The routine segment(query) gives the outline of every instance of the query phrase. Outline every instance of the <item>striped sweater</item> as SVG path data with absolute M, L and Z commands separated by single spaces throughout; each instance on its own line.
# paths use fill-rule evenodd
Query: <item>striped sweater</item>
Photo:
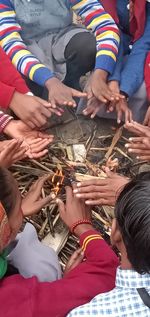
M 118 51 L 119 41 L 120 41 L 118 29 L 114 21 L 109 14 L 106 13 L 99 0 L 59 0 L 61 9 L 64 6 L 68 7 L 69 13 L 72 10 L 81 17 L 84 21 L 86 28 L 94 33 L 96 37 L 97 47 L 97 52 L 95 68 L 104 70 L 111 74 L 112 74 L 115 64 Z M 26 44 L 21 37 L 24 26 L 18 23 L 18 16 L 16 17 L 15 5 L 18 1 L 0 0 L 0 44 L 8 55 L 20 73 L 26 76 L 38 84 L 44 86 L 46 81 L 56 75 L 46 67 L 32 54 L 28 50 Z M 49 4 L 49 11 L 51 8 L 51 4 Z M 19 10 L 20 16 L 22 14 Z M 34 0 L 31 1 L 34 3 Z M 58 13 L 58 17 L 60 18 Z M 28 21 L 28 14 L 27 19 Z

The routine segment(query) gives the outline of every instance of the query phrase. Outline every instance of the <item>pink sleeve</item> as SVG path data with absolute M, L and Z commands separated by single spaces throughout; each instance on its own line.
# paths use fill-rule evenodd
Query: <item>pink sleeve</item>
M 13 117 L 6 114 L 1 111 L 0 112 L 0 133 L 2 133 L 7 124 L 13 119 Z
M 148 100 L 150 100 L 150 52 L 149 52 L 146 59 L 145 66 L 145 73 L 144 71 L 145 75 L 145 80 L 146 88 L 147 92 Z

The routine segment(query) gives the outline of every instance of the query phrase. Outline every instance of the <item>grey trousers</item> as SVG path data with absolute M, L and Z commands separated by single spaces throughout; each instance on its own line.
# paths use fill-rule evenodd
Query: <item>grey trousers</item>
M 145 115 L 149 105 L 148 103 L 146 91 L 146 87 L 144 81 L 143 83 L 139 89 L 129 100 L 129 107 L 132 111 L 133 115 L 133 120 L 138 122 L 141 123 L 143 122 Z M 98 112 L 97 116 L 101 118 L 116 119 L 116 114 L 114 113 L 106 113 L 105 108 L 105 106 L 101 108 L 102 109 Z M 78 114 L 82 114 L 82 113 L 86 106 L 86 101 L 85 99 L 81 99 L 78 106 L 77 113 Z
M 22 233 L 18 234 L 10 249 L 11 250 L 7 258 L 8 262 L 18 269 L 19 272 L 23 277 L 28 278 L 36 276 L 40 282 L 49 282 L 57 280 L 61 278 L 61 270 L 57 255 L 53 249 L 42 244 L 39 240 L 35 229 L 33 225 L 29 223 L 27 223 Z

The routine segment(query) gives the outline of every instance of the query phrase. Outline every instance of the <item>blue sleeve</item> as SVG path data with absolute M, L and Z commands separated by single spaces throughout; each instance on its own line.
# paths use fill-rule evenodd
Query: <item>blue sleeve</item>
M 121 72 L 123 67 L 124 51 L 123 40 L 123 35 L 124 34 L 120 33 L 120 42 L 118 54 L 116 63 L 115 68 L 112 75 L 110 75 L 108 80 L 111 81 L 118 81 L 120 83 L 121 76 Z
M 142 37 L 133 44 L 132 50 L 125 64 L 121 74 L 120 89 L 122 91 L 123 91 L 130 97 L 138 90 L 144 80 L 144 71 L 145 61 L 147 54 L 147 53 L 150 49 L 150 4 L 147 4 L 147 19 L 144 33 Z

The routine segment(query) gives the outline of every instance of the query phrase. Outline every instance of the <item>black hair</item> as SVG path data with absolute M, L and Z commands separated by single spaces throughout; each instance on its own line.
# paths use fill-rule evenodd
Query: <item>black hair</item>
M 8 217 L 10 216 L 12 210 L 14 209 L 15 205 L 14 193 L 14 189 L 13 184 L 14 186 L 13 178 L 11 174 L 7 169 L 0 167 L 0 201 L 2 204 L 5 210 Z
M 128 258 L 133 267 L 137 272 L 141 274 L 146 273 L 150 273 L 150 172 L 146 172 L 138 175 L 130 182 L 126 185 L 121 193 L 118 198 L 115 208 L 115 216 L 117 220 L 127 252 Z

